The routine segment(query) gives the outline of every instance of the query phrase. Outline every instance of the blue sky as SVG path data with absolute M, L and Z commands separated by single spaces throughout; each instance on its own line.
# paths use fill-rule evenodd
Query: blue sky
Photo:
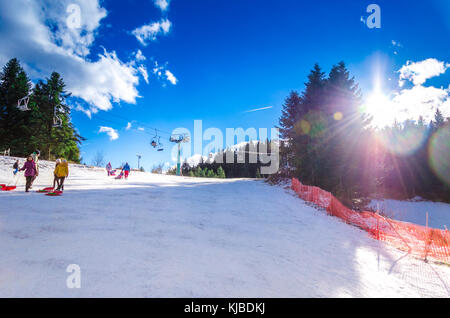
M 153 127 L 169 133 L 176 127 L 185 127 L 193 131 L 193 120 L 203 120 L 203 128 L 270 128 L 277 124 L 283 101 L 291 90 L 301 90 L 311 68 L 316 61 L 327 73 L 334 64 L 343 60 L 361 87 L 365 97 L 371 97 L 378 81 L 380 88 L 373 101 L 379 101 L 381 95 L 395 105 L 412 107 L 409 115 L 413 116 L 422 105 L 415 106 L 408 101 L 435 98 L 434 107 L 450 108 L 449 91 L 450 73 L 447 69 L 450 62 L 450 2 L 444 0 L 424 1 L 374 1 L 227 0 L 173 0 L 166 3 L 162 0 L 94 1 L 81 0 L 61 1 L 57 6 L 51 1 L 30 1 L 20 15 L 17 11 L 21 5 L 19 0 L 13 4 L 0 0 L 0 41 L 10 43 L 0 49 L 0 62 L 5 63 L 9 58 L 18 57 L 33 80 L 47 76 L 52 69 L 61 73 L 70 91 L 74 92 L 72 121 L 87 140 L 81 148 L 84 161 L 90 163 L 96 152 L 101 149 L 114 165 L 127 161 L 133 166 L 137 165 L 136 153 L 143 154 L 142 165 L 147 169 L 159 162 L 172 162 L 167 133 L 161 135 L 166 151 L 158 152 L 149 145 Z M 370 29 L 360 18 L 367 19 L 366 7 L 374 2 L 381 8 L 381 28 Z M 67 6 L 75 3 L 80 9 L 81 27 L 73 29 L 67 28 Z M 100 127 L 114 128 L 117 138 L 113 141 L 108 134 L 100 132 Z M 31 35 L 25 20 L 34 25 Z M 244 111 L 270 106 L 264 110 L 249 112 Z M 404 76 L 404 86 L 399 85 L 399 76 Z M 143 73 L 143 68 L 148 75 L 148 84 Z M 130 120 L 133 128 L 125 129 Z M 145 59 L 136 57 L 137 50 Z M 138 127 L 144 128 L 146 132 L 138 131 Z

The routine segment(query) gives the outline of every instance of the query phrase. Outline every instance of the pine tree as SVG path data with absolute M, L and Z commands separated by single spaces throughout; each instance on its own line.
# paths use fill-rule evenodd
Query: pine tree
M 29 116 L 29 112 L 20 111 L 17 107 L 18 100 L 28 95 L 31 87 L 31 83 L 22 67 L 17 59 L 13 58 L 4 66 L 0 76 L 0 151 L 9 148 L 14 155 L 23 156 L 29 154 L 26 143 L 26 139 L 30 134 L 28 127 Z
M 41 122 L 39 132 L 42 137 L 40 140 L 44 158 L 51 159 L 57 157 L 63 157 L 76 162 L 79 162 L 79 151 L 78 144 L 85 140 L 75 130 L 70 120 L 70 107 L 65 104 L 65 99 L 71 95 L 65 91 L 65 85 L 62 79 L 58 73 L 53 72 L 45 84 L 41 81 L 37 84 L 33 93 L 33 100 L 39 111 Z M 61 127 L 55 126 L 55 118 L 61 118 Z
M 20 111 L 17 107 L 18 100 L 29 94 L 31 85 L 29 80 L 19 63 L 17 59 L 12 59 L 5 66 L 0 75 L 0 150 L 10 148 L 13 155 L 20 156 L 25 156 L 40 148 L 42 158 L 49 159 L 57 157 L 63 157 L 71 161 L 79 162 L 80 158 L 79 144 L 85 139 L 79 135 L 70 120 L 70 107 L 65 104 L 65 100 L 70 94 L 65 91 L 65 84 L 58 73 L 53 72 L 50 77 L 45 83 L 41 80 L 37 82 L 29 97 L 28 111 Z M 61 127 L 55 128 L 54 124 L 55 115 L 61 119 Z
M 222 167 L 223 166 L 219 166 L 219 168 L 217 170 L 217 174 L 218 178 L 226 178 L 225 172 Z
M 302 95 L 302 101 L 300 117 L 296 129 L 297 135 L 295 141 L 295 149 L 296 165 L 299 177 L 307 184 L 317 185 L 320 179 L 321 163 L 321 150 L 324 146 L 323 141 L 324 132 L 326 128 L 327 124 L 326 118 L 324 114 L 324 90 L 326 82 L 324 73 L 316 63 L 308 76 L 308 82 L 305 83 L 305 89 Z
M 296 133 L 295 132 L 295 126 L 297 121 L 299 117 L 299 113 L 301 102 L 300 96 L 297 91 L 292 91 L 285 101 L 282 110 L 282 114 L 279 120 L 279 126 L 280 138 L 284 140 L 280 148 L 280 153 L 282 160 L 282 165 L 293 165 L 292 159 L 294 155 L 293 144 Z
M 325 171 L 330 178 L 326 179 L 327 187 L 334 192 L 349 204 L 351 199 L 358 196 L 365 195 L 372 190 L 372 180 L 370 176 L 367 172 L 370 171 L 370 159 L 368 156 L 370 153 L 370 133 L 368 126 L 370 122 L 367 116 L 361 110 L 362 99 L 360 91 L 353 77 L 351 78 L 343 62 L 340 62 L 331 69 L 326 87 L 326 94 L 325 109 L 328 120 L 327 138 L 325 151 L 328 158 L 333 158 Z M 339 117 L 335 116 L 339 113 Z
M 434 129 L 437 129 L 443 126 L 445 122 L 445 120 L 444 116 L 443 116 L 441 111 L 437 108 L 434 116 L 434 120 L 433 125 Z

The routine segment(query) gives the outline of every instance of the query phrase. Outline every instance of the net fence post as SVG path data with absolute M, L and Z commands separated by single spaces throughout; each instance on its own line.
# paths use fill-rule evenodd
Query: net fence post
M 428 219 L 428 212 L 426 212 L 426 228 L 425 245 L 425 259 L 423 260 L 427 261 L 428 248 L 429 242 L 429 236 Z

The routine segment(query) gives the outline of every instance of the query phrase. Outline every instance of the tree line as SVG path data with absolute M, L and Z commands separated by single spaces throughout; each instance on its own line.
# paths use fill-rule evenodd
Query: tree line
M 354 78 L 350 76 L 344 62 L 340 62 L 326 75 L 316 63 L 308 76 L 303 92 L 292 91 L 285 100 L 279 121 L 280 135 L 283 141 L 280 150 L 282 170 L 270 179 L 280 178 L 280 174 L 286 177 L 296 177 L 306 184 L 320 187 L 332 193 L 348 206 L 357 207 L 366 197 L 381 194 L 402 198 L 410 198 L 416 195 L 432 199 L 450 201 L 449 186 L 430 167 L 428 147 L 434 132 L 444 128 L 447 137 L 450 125 L 448 118 L 444 119 L 438 109 L 434 120 L 427 124 L 422 120 L 399 123 L 381 130 L 376 130 L 370 126 L 371 118 L 362 109 L 362 94 Z M 401 148 L 414 141 L 414 136 L 423 136 L 424 141 L 412 151 L 403 152 Z M 448 160 L 448 149 L 446 155 Z
M 181 167 L 182 174 L 186 176 L 199 177 L 237 178 L 264 178 L 269 176 L 261 173 L 261 167 L 271 165 L 262 161 L 260 154 L 270 155 L 271 151 L 271 141 L 267 139 L 264 141 L 249 141 L 238 147 L 229 148 L 221 150 L 217 153 L 211 154 L 209 159 L 205 160 L 201 158 L 199 163 L 193 166 L 189 164 L 186 158 Z M 172 169 L 167 172 L 171 174 L 176 174 L 176 169 Z
M 60 74 L 54 72 L 44 80 L 40 80 L 33 86 L 28 76 L 17 59 L 13 57 L 3 68 L 0 74 L 0 151 L 10 149 L 11 156 L 26 156 L 38 149 L 41 153 L 41 158 L 50 160 L 60 157 L 79 163 L 81 159 L 79 146 L 84 139 L 76 130 L 70 119 L 71 108 L 66 104 L 66 99 L 71 96 L 65 89 L 65 84 Z M 19 110 L 18 105 L 18 100 L 29 96 L 28 110 Z

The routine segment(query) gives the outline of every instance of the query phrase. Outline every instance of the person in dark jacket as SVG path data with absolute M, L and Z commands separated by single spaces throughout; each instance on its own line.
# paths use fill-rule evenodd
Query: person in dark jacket
M 128 161 L 124 166 L 122 170 L 124 171 L 125 180 L 126 179 L 127 179 L 131 169 L 130 168 L 129 163 L 128 165 Z
M 19 160 L 18 160 L 14 163 L 13 167 L 14 171 L 13 172 L 15 176 L 19 170 Z
M 27 157 L 27 160 L 24 165 L 20 170 L 21 171 L 25 171 L 24 175 L 26 179 L 26 186 L 25 188 L 26 192 L 29 192 L 33 179 L 36 175 L 37 171 L 36 165 L 34 161 L 32 156 L 31 155 Z

